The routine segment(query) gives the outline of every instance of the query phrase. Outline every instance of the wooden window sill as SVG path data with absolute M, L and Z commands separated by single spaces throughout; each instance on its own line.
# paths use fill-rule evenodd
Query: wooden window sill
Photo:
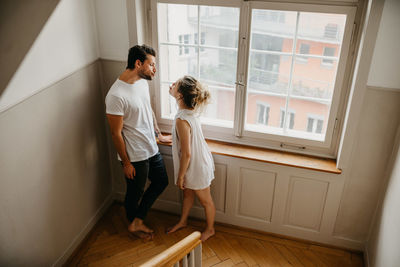
M 328 159 L 286 152 L 278 151 L 270 149 L 260 148 L 224 142 L 212 140 L 206 140 L 211 152 L 214 154 L 228 156 L 245 159 L 281 165 L 306 169 L 336 174 L 341 174 L 342 171 L 336 167 L 336 161 L 333 159 Z M 172 143 L 162 143 L 158 141 L 158 144 L 168 146 L 172 146 Z

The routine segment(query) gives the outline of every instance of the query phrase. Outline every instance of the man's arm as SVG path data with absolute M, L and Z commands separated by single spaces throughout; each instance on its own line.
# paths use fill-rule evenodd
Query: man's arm
M 126 152 L 126 146 L 124 140 L 122 136 L 123 118 L 123 116 L 117 115 L 106 114 L 110 126 L 112 137 L 113 142 L 118 153 L 122 161 L 124 170 L 124 173 L 127 178 L 133 179 L 136 173 L 134 168 L 130 161 L 130 160 Z
M 160 130 L 158 126 L 158 125 L 154 111 L 152 111 L 153 119 L 154 128 L 159 141 L 163 143 L 171 143 L 172 141 L 172 136 L 170 135 L 162 135 Z

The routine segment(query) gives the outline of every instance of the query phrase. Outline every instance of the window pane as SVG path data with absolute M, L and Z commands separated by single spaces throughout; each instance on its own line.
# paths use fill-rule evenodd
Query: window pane
M 330 104 L 323 101 L 309 100 L 305 98 L 298 98 L 292 97 L 288 103 L 289 109 L 292 109 L 296 110 L 296 115 L 293 122 L 293 128 L 288 128 L 292 130 L 289 134 L 308 139 L 319 140 L 321 141 L 324 140 L 326 129 L 326 123 L 329 117 Z M 307 134 L 308 131 L 312 134 Z
M 289 80 L 291 60 L 290 56 L 277 55 L 273 54 L 259 52 L 255 52 L 251 51 L 250 54 L 249 70 L 248 79 L 248 91 L 262 91 L 274 93 L 279 94 L 286 94 L 288 86 Z
M 200 79 L 207 83 L 212 83 L 217 84 L 221 86 L 234 86 L 236 79 L 237 52 L 236 50 L 214 49 L 206 48 L 200 55 Z
M 198 10 L 197 6 L 189 5 L 170 4 L 158 3 L 158 36 L 160 43 L 167 43 L 165 42 L 175 43 L 182 42 L 181 38 L 185 38 L 185 43 L 194 44 L 194 34 L 197 33 L 198 14 Z
M 281 120 L 282 116 L 281 113 L 282 107 L 285 107 L 286 103 L 286 98 L 284 97 L 271 95 L 266 93 L 253 93 L 249 92 L 247 102 L 246 125 L 244 129 L 259 132 L 272 132 L 278 134 L 283 134 L 283 130 L 281 127 Z M 268 107 L 262 108 L 257 108 L 260 104 L 260 102 L 268 104 Z M 260 112 L 264 111 L 264 113 Z
M 278 134 L 308 139 L 324 141 L 331 103 L 334 92 L 338 63 L 346 19 L 346 15 L 321 13 L 301 12 L 292 12 L 272 10 L 252 10 L 251 43 L 247 88 L 246 129 L 274 134 Z M 254 97 L 261 101 L 270 103 L 270 123 L 262 130 L 253 128 L 255 108 Z
M 202 115 L 204 123 L 219 126 L 229 127 L 232 128 L 233 126 L 234 113 L 235 103 L 235 91 L 234 87 L 225 87 L 215 86 L 214 87 L 215 83 L 204 83 L 208 85 L 208 89 L 210 90 L 211 98 L 211 103 L 207 106 Z M 199 81 L 203 82 L 202 80 Z
M 222 126 L 233 127 L 235 99 L 235 87 L 237 63 L 238 32 L 239 26 L 239 8 L 158 3 L 158 22 L 159 48 L 161 88 L 162 117 L 172 117 L 176 111 L 175 100 L 170 98 L 167 93 L 170 84 L 185 75 L 193 76 L 209 87 L 211 95 L 211 104 L 203 111 L 204 123 Z M 208 48 L 204 46 L 212 46 L 215 48 Z
M 307 132 L 312 132 L 313 129 L 314 119 L 310 118 L 308 118 L 307 123 Z
M 159 55 L 160 59 L 160 65 L 159 69 L 160 73 L 161 81 L 166 82 L 173 82 L 185 75 L 197 76 L 197 49 L 193 47 L 188 47 L 188 53 L 180 55 L 180 46 L 168 45 L 160 45 L 160 51 Z
M 165 117 L 173 119 L 173 118 L 177 111 L 177 106 L 175 98 L 169 95 L 169 87 L 172 83 L 162 83 L 160 87 L 161 105 L 161 111 L 164 117 Z
M 237 48 L 238 46 L 239 15 L 239 8 L 220 7 L 208 6 L 200 6 L 200 32 L 204 32 L 204 44 L 211 46 L 228 47 Z
M 311 44 L 311 54 L 322 55 L 322 45 L 328 43 L 335 44 L 339 46 L 341 45 L 343 38 L 344 29 L 346 21 L 346 15 L 340 14 L 319 13 L 301 12 L 300 13 L 298 32 L 298 41 L 303 40 L 309 40 Z
M 309 58 L 307 64 L 302 64 L 301 62 L 295 61 L 293 70 L 292 79 L 292 85 L 291 96 L 299 96 L 322 99 L 326 100 L 331 101 L 333 93 L 335 80 L 336 76 L 337 62 L 336 60 L 328 64 L 323 62 L 323 59 L 317 58 Z
M 296 12 L 281 11 L 261 10 L 256 9 L 252 11 L 251 34 L 251 49 L 269 51 L 292 52 L 293 41 L 295 33 L 296 19 Z

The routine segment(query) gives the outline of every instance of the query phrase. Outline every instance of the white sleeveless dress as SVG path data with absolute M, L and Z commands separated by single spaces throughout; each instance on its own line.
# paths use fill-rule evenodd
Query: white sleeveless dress
M 181 151 L 179 137 L 176 128 L 176 119 L 184 120 L 188 122 L 191 128 L 191 157 L 185 178 L 185 187 L 194 190 L 204 189 L 210 186 L 211 182 L 214 178 L 214 171 L 215 169 L 212 155 L 204 138 L 199 117 L 191 110 L 183 109 L 179 109 L 175 117 L 172 130 L 172 135 L 173 141 L 172 148 L 172 152 L 174 168 L 174 172 L 175 184 L 177 184 L 180 162 L 180 157 Z

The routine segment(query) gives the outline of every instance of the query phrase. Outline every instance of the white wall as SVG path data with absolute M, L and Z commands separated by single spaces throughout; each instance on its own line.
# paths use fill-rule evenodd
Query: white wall
M 43 266 L 62 265 L 91 229 L 111 202 L 112 190 L 107 141 L 105 130 L 104 101 L 101 90 L 98 44 L 93 0 L 61 0 L 53 13 L 49 18 L 0 99 L 0 266 Z M 26 13 L 24 1 L 14 1 L 10 5 Z M 30 23 L 31 18 L 27 15 L 25 23 Z M 15 30 L 14 26 L 10 25 L 8 30 Z
M 392 127 L 397 127 L 397 133 L 396 142 L 393 148 L 391 157 L 386 167 L 386 171 L 379 178 L 382 193 L 372 226 L 371 232 L 366 245 L 366 258 L 368 266 L 372 267 L 376 266 L 395 267 L 400 265 L 400 255 L 397 250 L 400 245 L 400 215 L 398 205 L 400 202 L 400 127 L 398 123 Z M 400 1 L 396 0 L 385 0 L 384 8 L 381 21 L 368 80 L 368 85 L 380 88 L 390 88 L 400 93 L 400 54 L 398 50 L 400 41 Z M 399 117 L 399 112 L 392 120 Z
M 370 239 L 368 242 L 366 249 L 367 249 L 368 261 L 370 267 L 376 266 L 395 267 L 400 265 L 400 254 L 397 252 L 400 245 L 400 215 L 398 206 L 400 202 L 400 151 L 399 147 L 400 135 L 400 128 L 399 126 L 397 137 L 397 144 L 394 148 L 391 161 L 393 164 L 391 169 L 387 170 L 390 175 L 387 189 L 381 202 L 380 209 L 375 219 Z
M 385 0 L 384 8 L 373 55 L 368 81 L 369 86 L 392 88 L 400 88 L 400 53 L 399 49 L 400 39 L 400 0 Z
M 127 9 L 126 0 L 115 0 L 111 1 L 107 0 L 95 0 L 96 19 L 98 27 L 98 31 L 100 52 L 100 57 L 104 59 L 126 61 L 128 53 L 129 45 Z
M 95 61 L 99 56 L 93 2 L 92 0 L 85 1 L 73 0 L 62 0 L 48 20 L 7 87 L 0 97 L 0 112 L 16 104 L 83 67 Z M 26 23 L 29 23 L 29 18 L 27 17 Z

